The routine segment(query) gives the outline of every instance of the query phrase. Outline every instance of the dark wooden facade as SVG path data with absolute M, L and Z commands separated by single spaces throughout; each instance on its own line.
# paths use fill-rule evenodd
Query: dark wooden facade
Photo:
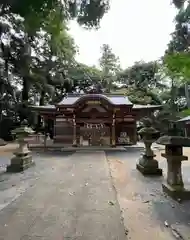
M 153 111 L 160 109 L 161 106 L 152 106 L 134 105 L 129 101 L 127 97 L 119 95 L 88 94 L 87 94 L 83 95 L 70 95 L 66 98 L 56 105 L 50 106 L 33 106 L 32 109 L 42 115 L 44 119 L 54 119 L 54 142 L 69 145 L 77 146 L 88 145 L 92 146 L 97 145 L 111 146 L 122 145 L 131 145 L 136 144 L 137 140 L 136 122 L 142 117 L 148 115 Z

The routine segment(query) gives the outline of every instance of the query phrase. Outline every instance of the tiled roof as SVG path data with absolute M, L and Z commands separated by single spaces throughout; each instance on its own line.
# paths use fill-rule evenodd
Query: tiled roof
M 149 109 L 151 108 L 158 109 L 162 107 L 162 105 L 139 105 L 135 104 L 133 105 L 128 98 L 128 97 L 121 95 L 114 95 L 108 94 L 110 95 L 96 94 L 76 95 L 72 94 L 65 98 L 55 106 L 55 105 L 36 106 L 30 106 L 31 109 L 41 110 L 43 111 L 50 110 L 56 110 L 56 106 L 58 107 L 61 105 L 72 105 L 76 103 L 78 101 L 88 99 L 88 97 L 91 97 L 92 100 L 93 96 L 95 99 L 100 98 L 104 99 L 111 103 L 111 104 L 119 106 L 120 105 L 125 105 L 132 106 L 134 110 L 135 109 L 139 110 L 142 109 Z M 181 119 L 180 121 L 187 121 L 182 119 Z M 190 120 L 189 118 L 188 120 Z M 189 117 L 190 119 L 190 116 Z
M 109 102 L 114 105 L 131 105 L 133 104 L 129 101 L 128 97 L 120 95 L 112 95 L 94 94 L 88 94 L 84 95 L 70 95 L 62 100 L 62 101 L 57 104 L 58 106 L 61 105 L 72 105 L 79 101 L 83 99 L 87 99 L 89 97 L 93 98 L 93 97 L 97 99 L 98 98 L 107 100 Z
M 177 122 L 181 122 L 190 121 L 190 116 L 186 116 L 188 117 L 185 117 L 177 121 Z
M 69 96 L 64 98 L 56 105 L 71 105 L 75 103 L 80 97 L 81 96 Z
M 55 105 L 45 105 L 41 106 L 30 106 L 31 109 L 35 109 L 44 110 L 52 110 L 56 109 Z
M 161 105 L 152 105 L 148 104 L 146 105 L 142 105 L 134 104 L 133 107 L 133 109 L 145 109 L 156 108 L 160 108 L 163 106 Z

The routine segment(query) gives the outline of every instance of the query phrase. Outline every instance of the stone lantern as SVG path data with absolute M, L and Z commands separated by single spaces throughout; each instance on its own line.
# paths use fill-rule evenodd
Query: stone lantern
M 182 200 L 189 200 L 190 198 L 190 189 L 186 187 L 186 189 L 184 186 L 181 167 L 182 163 L 182 161 L 187 161 L 188 157 L 187 156 L 183 156 L 183 147 L 190 147 L 190 138 L 183 137 L 179 136 L 161 136 L 157 141 L 157 143 L 165 146 L 165 153 L 160 154 L 167 159 L 167 176 L 166 181 L 164 181 L 162 185 L 163 191 L 167 193 L 168 195 L 177 200 L 179 199 Z
M 151 120 L 149 118 L 145 118 L 143 121 L 143 123 L 144 127 L 138 132 L 140 136 L 141 136 L 145 146 L 145 151 L 140 158 L 138 164 L 137 162 L 136 168 L 144 175 L 162 175 L 162 168 L 161 170 L 158 166 L 158 162 L 155 158 L 154 160 L 155 155 L 151 148 L 152 143 L 156 141 L 159 136 L 159 132 L 154 128 L 151 126 L 152 124 Z
M 21 123 L 21 126 L 12 131 L 12 134 L 16 135 L 17 140 L 19 145 L 15 152 L 12 154 L 16 155 L 11 159 L 11 161 L 10 165 L 7 166 L 7 172 L 19 172 L 24 170 L 28 168 L 33 165 L 34 165 L 34 161 L 32 159 L 31 151 L 29 151 L 27 144 L 28 146 L 26 139 L 29 135 L 34 133 L 34 132 L 31 128 L 27 126 L 27 122 L 26 120 Z

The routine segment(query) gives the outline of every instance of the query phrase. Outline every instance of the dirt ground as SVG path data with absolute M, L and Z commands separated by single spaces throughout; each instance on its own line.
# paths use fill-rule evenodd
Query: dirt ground
M 163 169 L 163 177 L 145 177 L 136 170 L 136 163 L 138 160 L 138 156 L 137 152 L 130 152 L 123 154 L 108 155 L 108 161 L 110 165 L 110 170 L 113 181 L 122 213 L 127 233 L 128 239 L 139 240 L 143 239 L 166 240 L 181 239 L 186 240 L 190 240 L 190 219 L 189 202 L 183 203 L 179 203 L 174 201 L 165 195 L 162 191 L 161 184 L 166 175 L 166 160 L 161 157 L 162 150 L 155 150 L 156 158 L 159 162 L 160 167 Z M 190 158 L 190 148 L 185 148 L 183 153 Z M 186 161 L 184 166 L 185 170 L 190 165 L 190 161 Z
M 154 150 L 155 154 L 160 166 L 163 170 L 163 177 L 159 177 L 151 178 L 142 176 L 136 169 L 136 163 L 142 151 L 135 147 L 127 149 L 125 152 L 107 152 L 106 154 L 112 180 L 114 186 L 117 194 L 117 199 L 120 206 L 125 227 L 126 239 L 139 240 L 143 239 L 166 240 L 172 240 L 177 239 L 186 240 L 190 240 L 190 216 L 189 201 L 182 203 L 175 202 L 164 194 L 161 186 L 162 182 L 166 175 L 167 166 L 166 161 L 160 154 L 164 151 L 162 147 L 155 147 Z M 189 160 L 182 163 L 183 168 L 184 181 L 186 185 L 190 179 L 190 148 L 183 148 L 184 155 L 188 156 Z M 0 148 L 0 157 L 5 158 L 9 158 L 17 147 L 17 144 L 9 144 Z

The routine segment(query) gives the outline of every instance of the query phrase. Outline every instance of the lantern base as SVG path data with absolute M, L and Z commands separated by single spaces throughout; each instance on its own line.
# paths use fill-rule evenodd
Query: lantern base
M 35 163 L 32 159 L 32 155 L 18 156 L 18 155 L 14 157 L 11 160 L 11 164 L 7 166 L 7 172 L 21 172 L 30 167 L 35 165 Z
M 153 156 L 148 156 L 144 155 L 139 159 L 139 163 L 136 164 L 136 169 L 140 171 L 143 175 L 152 175 L 161 176 L 162 174 L 162 168 L 161 170 L 158 166 L 158 161 L 153 158 Z
M 173 199 L 176 200 L 190 200 L 190 188 L 187 188 L 189 189 L 182 187 L 184 186 L 178 187 L 172 186 L 167 183 L 168 182 L 163 182 L 162 186 L 163 192 L 164 192 Z

